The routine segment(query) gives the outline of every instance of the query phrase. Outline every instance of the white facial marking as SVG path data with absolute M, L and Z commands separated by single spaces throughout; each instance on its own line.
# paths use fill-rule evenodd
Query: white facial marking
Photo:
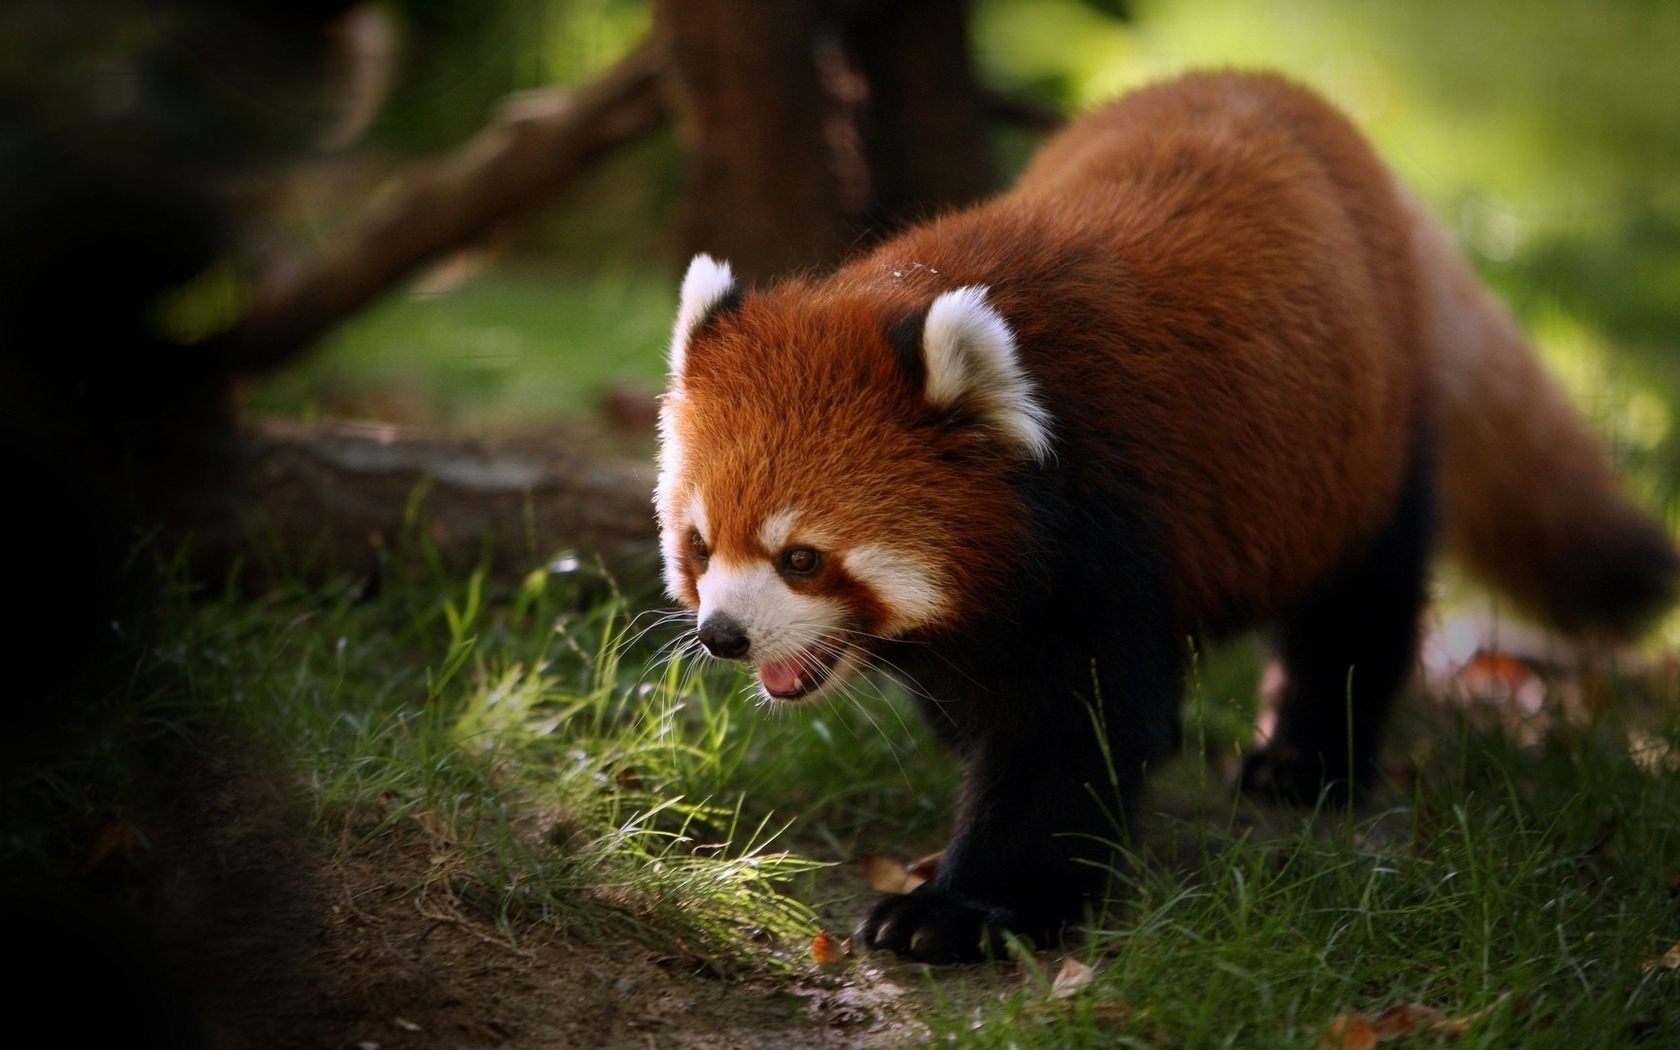
M 695 328 L 712 308 L 736 288 L 730 265 L 702 253 L 695 256 L 691 262 L 681 286 L 679 308 L 669 352 L 670 374 L 679 381 L 683 372 L 689 340 Z
M 678 597 L 683 540 L 683 529 L 676 504 L 678 480 L 684 469 L 684 448 L 676 428 L 676 408 L 674 395 L 668 394 L 660 409 L 659 428 L 659 471 L 654 494 L 655 508 L 661 531 L 660 536 L 663 576 L 667 592 L 674 598 Z
M 689 497 L 686 507 L 686 520 L 689 526 L 698 533 L 703 541 L 711 543 L 712 535 L 704 501 L 699 492 L 692 492 Z
M 682 580 L 682 554 L 683 542 L 681 529 L 667 524 L 661 531 L 662 578 L 665 585 L 666 592 L 670 597 L 679 601 L 683 601 Z
M 844 553 L 844 565 L 852 576 L 869 587 L 888 607 L 892 617 L 878 629 L 884 634 L 897 634 L 932 623 L 948 611 L 948 601 L 937 572 L 919 558 L 881 546 L 862 546 Z
M 968 397 L 977 402 L 981 417 L 1042 464 L 1051 456 L 1050 413 L 1038 402 L 1033 382 L 1020 365 L 1013 333 L 1006 319 L 986 302 L 987 288 L 970 286 L 943 293 L 931 303 L 923 330 L 923 352 L 927 370 L 926 399 L 932 406 L 945 409 Z
M 740 624 L 752 644 L 749 659 L 758 664 L 792 658 L 814 647 L 824 646 L 845 621 L 846 611 L 842 604 L 827 598 L 796 593 L 790 589 L 767 561 L 757 560 L 748 563 L 714 560 L 696 582 L 700 600 L 697 622 L 704 624 L 712 614 L 722 613 Z
M 682 398 L 673 394 L 667 394 L 662 399 L 658 420 L 660 485 L 668 488 L 673 485 L 684 464 L 684 446 L 677 428 L 677 411 Z
M 767 552 L 773 555 L 792 544 L 808 545 L 822 551 L 831 547 L 831 537 L 819 529 L 813 529 L 802 525 L 796 511 L 792 507 L 768 514 L 760 524 L 757 535 Z
M 698 532 L 702 540 L 708 542 L 711 534 L 704 501 L 699 492 L 691 492 L 681 501 L 674 487 L 675 470 L 663 469 L 655 493 L 656 507 L 660 521 L 660 544 L 662 560 L 662 575 L 668 594 L 679 601 L 683 600 L 683 568 L 687 563 L 690 530 Z
M 769 514 L 760 525 L 758 536 L 765 549 L 773 554 L 787 546 L 793 534 L 796 518 L 793 510 L 783 510 Z

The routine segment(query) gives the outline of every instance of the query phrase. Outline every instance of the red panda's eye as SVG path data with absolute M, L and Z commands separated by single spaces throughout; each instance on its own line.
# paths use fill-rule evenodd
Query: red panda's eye
M 698 531 L 692 531 L 689 536 L 689 543 L 690 553 L 698 564 L 703 568 L 709 559 L 709 549 Z
M 783 551 L 780 557 L 780 567 L 783 574 L 798 575 L 808 575 L 816 571 L 820 564 L 820 557 L 817 551 L 808 547 L 792 547 Z

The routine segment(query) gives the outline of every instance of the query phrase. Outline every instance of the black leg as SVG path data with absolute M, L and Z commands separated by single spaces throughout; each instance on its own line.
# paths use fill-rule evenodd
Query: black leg
M 1242 789 L 1310 805 L 1327 788 L 1335 799 L 1370 788 L 1375 777 L 1381 733 L 1395 698 L 1403 690 L 1415 666 L 1421 614 L 1427 600 L 1427 574 L 1434 523 L 1433 485 L 1427 463 L 1418 463 L 1391 522 L 1360 558 L 1313 593 L 1279 624 L 1276 645 L 1287 679 L 1277 703 L 1273 736 L 1244 763 Z
M 1105 661 L 1096 688 L 1086 646 L 1068 646 L 1042 673 L 1016 678 L 1013 689 L 957 701 L 970 716 L 989 707 L 979 731 L 958 742 L 966 763 L 964 799 L 936 876 L 912 894 L 887 896 L 875 905 L 858 928 L 857 939 L 868 948 L 886 948 L 926 962 L 972 961 L 1001 946 L 995 935 L 1006 930 L 1044 946 L 1056 943 L 1092 906 L 1100 906 L 1144 783 L 1145 764 L 1161 758 L 1176 729 L 1180 662 L 1165 639 L 1145 647 L 1135 631 L 1122 642 L 1106 641 L 1122 658 Z

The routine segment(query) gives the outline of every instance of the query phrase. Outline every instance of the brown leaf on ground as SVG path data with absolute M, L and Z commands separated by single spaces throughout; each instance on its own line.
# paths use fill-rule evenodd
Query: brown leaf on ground
M 930 881 L 937 876 L 943 856 L 943 850 L 922 857 L 908 865 L 908 872 L 912 879 L 918 880 L 917 885 L 921 882 Z
M 878 892 L 893 893 L 907 892 L 905 884 L 909 877 L 907 868 L 904 863 L 894 858 L 881 855 L 868 855 L 862 859 L 862 869 L 865 880 L 872 889 Z
M 843 962 L 850 953 L 848 942 L 839 941 L 825 930 L 819 930 L 812 940 L 811 953 L 813 961 L 820 965 L 826 966 Z
M 1680 969 L 1680 943 L 1673 944 L 1660 956 L 1644 961 L 1641 966 L 1641 972 L 1648 972 L 1655 969 Z
M 936 877 L 943 852 L 936 852 L 907 864 L 894 857 L 876 854 L 865 855 L 861 862 L 864 879 L 874 891 L 886 893 L 908 893 Z
M 1327 1025 L 1318 1045 L 1320 1050 L 1370 1050 L 1380 1043 L 1421 1034 L 1458 1039 L 1473 1025 L 1501 1006 L 1508 997 L 1508 992 L 1485 1007 L 1467 1014 L 1452 1016 L 1431 1005 L 1411 1001 L 1392 1004 L 1373 1017 L 1351 1010 L 1336 1017 Z
M 1404 1037 L 1421 1032 L 1438 1030 L 1450 1020 L 1442 1010 L 1426 1004 L 1414 1002 L 1402 1002 L 1391 1005 L 1371 1019 L 1374 1035 L 1378 1042 Z
M 1318 1044 L 1318 1050 L 1373 1050 L 1378 1043 L 1373 1024 L 1358 1011 L 1349 1011 L 1332 1020 L 1326 1028 Z
M 864 857 L 864 880 L 869 883 L 869 888 L 881 894 L 906 894 L 927 880 L 911 874 L 911 869 L 896 857 L 885 857 L 879 853 L 870 853 L 869 857 Z
M 1065 999 L 1079 993 L 1090 985 L 1094 977 L 1094 972 L 1091 966 L 1069 956 L 1063 962 L 1051 985 L 1050 996 L 1056 999 Z

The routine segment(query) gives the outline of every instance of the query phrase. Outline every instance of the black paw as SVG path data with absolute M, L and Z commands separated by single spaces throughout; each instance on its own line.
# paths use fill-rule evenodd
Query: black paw
M 870 949 L 885 949 L 920 962 L 936 964 L 978 961 L 1002 952 L 1001 927 L 993 913 L 964 903 L 929 883 L 910 893 L 885 896 L 874 905 L 855 931 L 854 942 Z
M 1238 784 L 1239 790 L 1245 795 L 1293 805 L 1309 806 L 1321 803 L 1332 806 L 1346 804 L 1352 784 L 1343 763 L 1331 768 L 1322 755 L 1280 746 L 1271 746 L 1251 753 L 1245 757 Z

